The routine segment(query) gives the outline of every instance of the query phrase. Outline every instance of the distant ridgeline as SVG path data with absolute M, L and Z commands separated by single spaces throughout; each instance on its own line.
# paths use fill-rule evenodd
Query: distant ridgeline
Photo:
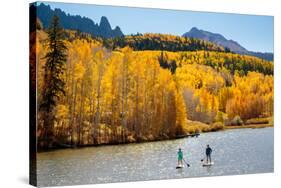
M 52 10 L 50 6 L 42 3 L 39 3 L 41 4 L 37 6 L 37 16 L 41 22 L 42 24 L 44 29 L 48 28 L 53 16 L 56 15 L 59 17 L 61 26 L 65 29 L 75 30 L 79 30 L 79 31 L 91 34 L 93 36 L 99 36 L 105 38 L 111 38 L 123 36 L 123 34 L 121 30 L 118 26 L 116 28 L 112 29 L 110 24 L 106 17 L 102 16 L 99 24 L 96 23 L 92 20 L 86 17 L 82 17 L 78 15 L 73 15 L 67 14 L 63 11 L 60 9 L 56 9 Z
M 273 53 L 269 53 L 255 52 L 249 51 L 237 42 L 233 40 L 228 40 L 223 36 L 220 34 L 215 33 L 195 28 L 197 27 L 193 27 L 190 31 L 183 34 L 182 36 L 188 37 L 191 38 L 195 38 L 205 40 L 225 47 L 229 49 L 233 52 L 244 55 L 249 55 L 261 58 L 266 60 L 273 61 Z
M 158 59 L 161 67 L 169 69 L 173 73 L 180 64 L 175 62 L 187 61 L 190 63 L 195 62 L 218 69 L 225 68 L 233 74 L 238 71 L 240 75 L 245 75 L 249 71 L 256 71 L 268 75 L 273 75 L 273 61 L 273 53 L 266 53 L 252 52 L 247 50 L 238 43 L 232 40 L 225 39 L 222 35 L 206 31 L 193 28 L 182 36 L 178 36 L 167 34 L 150 33 L 130 35 L 124 35 L 118 26 L 112 30 L 109 22 L 106 17 L 101 17 L 100 25 L 88 18 L 79 16 L 78 15 L 74 16 L 67 14 L 59 9 L 52 10 L 49 5 L 41 4 L 37 6 L 37 23 L 40 28 L 47 29 L 55 13 L 60 19 L 60 23 L 65 30 L 66 28 L 66 37 L 70 41 L 80 38 L 83 38 L 97 41 L 107 48 L 113 50 L 117 50 L 129 46 L 135 51 L 142 51 L 146 50 L 157 51 L 162 51 Z M 176 59 L 171 58 L 167 58 L 167 52 L 162 52 L 164 51 L 179 52 L 180 57 Z
M 243 47 L 237 42 L 233 40 L 228 40 L 220 34 L 214 33 L 208 31 L 200 30 L 194 27 L 188 32 L 185 33 L 181 36 L 177 36 L 165 34 L 151 34 L 153 33 L 130 35 L 125 36 L 118 25 L 113 30 L 108 20 L 105 16 L 101 17 L 100 24 L 96 23 L 92 20 L 86 17 L 82 17 L 78 15 L 73 15 L 67 14 L 60 9 L 56 9 L 52 10 L 50 6 L 43 3 L 41 3 L 35 7 L 37 7 L 37 16 L 44 29 L 48 28 L 52 17 L 56 14 L 60 19 L 60 23 L 64 29 L 72 30 L 76 30 L 80 33 L 87 33 L 96 38 L 101 36 L 103 39 L 104 46 L 110 49 L 115 49 L 122 48 L 126 46 L 129 46 L 135 50 L 153 50 L 178 51 L 194 51 L 203 50 L 207 51 L 230 52 L 239 53 L 237 54 L 254 56 L 269 61 L 273 61 L 273 53 L 266 53 L 249 51 Z

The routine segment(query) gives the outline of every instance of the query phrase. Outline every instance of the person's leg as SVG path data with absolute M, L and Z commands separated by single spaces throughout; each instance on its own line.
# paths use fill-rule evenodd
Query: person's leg
M 209 160 L 209 156 L 207 154 L 206 156 L 206 162 L 208 163 Z
M 211 164 L 211 155 L 209 155 L 210 162 Z

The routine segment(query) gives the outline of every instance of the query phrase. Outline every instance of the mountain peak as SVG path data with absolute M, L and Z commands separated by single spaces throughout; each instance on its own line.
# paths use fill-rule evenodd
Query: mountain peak
M 115 33 L 116 32 L 122 33 L 122 32 L 119 26 L 116 26 L 114 29 Z
M 230 49 L 231 51 L 239 53 L 244 53 L 248 51 L 238 43 L 232 40 L 228 40 L 222 35 L 217 33 L 213 33 L 208 31 L 200 30 L 195 27 L 193 27 L 190 31 L 183 34 L 183 36 L 191 38 L 196 38 L 208 41 L 225 47 Z
M 242 46 L 237 42 L 231 39 L 229 40 L 227 39 L 222 35 L 218 33 L 214 33 L 207 31 L 202 30 L 195 27 L 192 27 L 189 32 L 184 33 L 183 35 L 184 37 L 195 38 L 211 42 L 221 46 L 223 46 L 229 49 L 233 52 L 240 54 L 246 54 L 255 56 L 261 58 L 271 61 L 273 60 L 273 54 L 271 53 L 260 53 L 248 51 L 247 49 Z
M 196 27 L 192 27 L 189 32 L 199 32 L 199 29 Z
M 102 16 L 100 22 L 99 26 L 100 26 L 101 29 L 110 30 L 111 30 L 111 26 L 108 20 L 105 16 Z
M 123 34 L 119 26 L 116 26 L 115 29 L 112 29 L 110 24 L 107 18 L 108 17 L 102 16 L 100 22 L 99 26 L 100 30 L 100 35 L 104 36 L 106 38 L 117 37 L 115 36 L 119 37 L 123 35 Z

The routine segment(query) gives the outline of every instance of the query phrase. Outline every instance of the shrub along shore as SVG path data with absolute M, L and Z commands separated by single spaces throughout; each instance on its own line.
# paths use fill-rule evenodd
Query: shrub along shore
M 195 121 L 188 121 L 188 126 L 185 127 L 184 132 L 187 134 L 193 134 L 203 132 L 207 132 L 218 131 L 226 129 L 231 129 L 250 128 L 258 128 L 273 127 L 273 117 L 267 118 L 256 118 L 250 119 L 244 122 L 238 117 L 234 118 L 231 122 L 216 122 L 212 124 L 209 125 L 201 122 Z

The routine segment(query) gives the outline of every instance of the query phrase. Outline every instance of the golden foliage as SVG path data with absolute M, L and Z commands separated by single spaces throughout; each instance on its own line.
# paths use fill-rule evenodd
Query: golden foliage
M 150 140 L 173 137 L 187 132 L 210 131 L 223 128 L 223 123 L 238 116 L 243 120 L 261 117 L 269 117 L 273 115 L 273 77 L 270 73 L 274 65 L 257 58 L 228 53 L 199 51 L 193 52 L 165 52 L 166 58 L 170 61 L 175 61 L 177 66 L 176 72 L 172 74 L 169 70 L 160 67 L 158 59 L 162 51 L 134 51 L 128 47 L 112 51 L 105 49 L 100 42 L 89 39 L 75 39 L 66 43 L 68 50 L 68 56 L 64 78 L 66 95 L 62 96 L 54 112 L 56 117 L 56 136 L 65 138 L 65 142 L 80 144 L 92 144 L 126 142 L 141 140 Z M 38 72 L 38 100 L 41 100 L 43 80 L 43 68 L 45 63 L 44 56 L 47 50 L 43 40 L 37 40 Z M 240 65 L 249 64 L 248 70 L 240 69 L 234 66 L 234 62 L 244 62 Z M 166 35 L 165 41 L 174 40 L 173 36 Z M 158 38 L 154 34 L 147 34 L 144 36 Z M 176 40 L 188 40 L 183 37 Z

